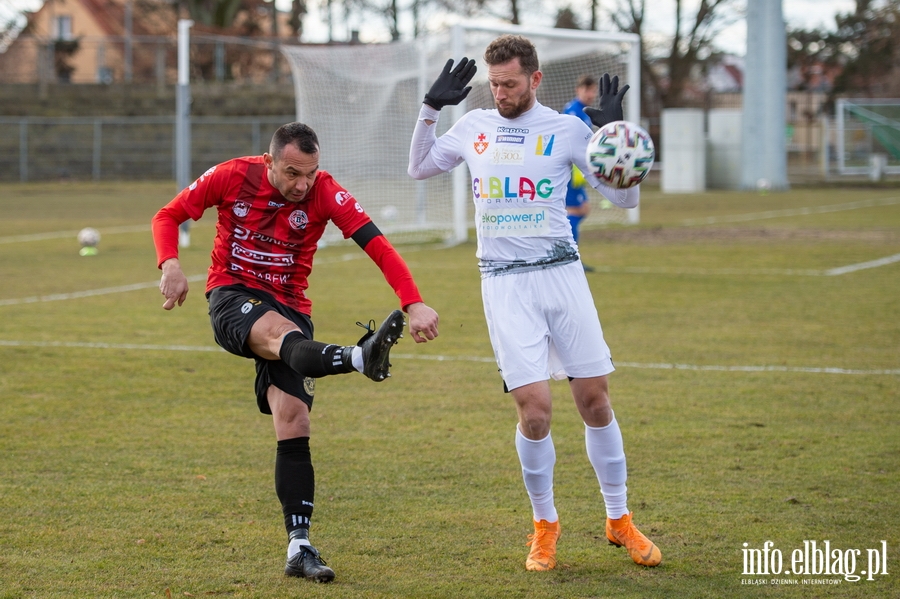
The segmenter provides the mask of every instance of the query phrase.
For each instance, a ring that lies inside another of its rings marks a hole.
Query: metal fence
[[[70,179],[77,180],[176,180],[175,145],[175,115],[159,117],[0,117],[0,182],[20,182]],[[262,154],[266,150],[272,134],[280,125],[295,120],[295,115],[244,117],[192,117],[190,179],[197,177],[209,167],[237,156]],[[840,148],[833,119],[822,119],[815,137],[818,143],[804,151],[788,151],[788,175],[791,183],[806,183],[846,176],[839,168]],[[862,168],[856,176],[871,177],[871,168]],[[888,168],[882,174],[890,175],[895,172]],[[861,164],[869,164],[867,155]]]
[[[40,181],[58,179],[96,180],[176,180],[175,149],[175,116],[167,117],[119,117],[73,118],[0,117],[0,181]],[[191,122],[191,178],[196,177],[211,166],[237,156],[260,154],[266,150],[272,134],[280,125],[295,120],[294,115],[247,117],[192,117]]]
[[[175,83],[177,77],[176,36],[133,36],[128,38],[112,36],[83,36],[69,41],[29,35],[20,35],[7,47],[0,50],[0,81],[7,83],[132,83],[165,85]],[[260,83],[284,80],[290,77],[289,67],[281,55],[280,46],[299,43],[295,40],[272,38],[246,38],[194,33],[190,38],[190,68],[192,82],[229,82]]]

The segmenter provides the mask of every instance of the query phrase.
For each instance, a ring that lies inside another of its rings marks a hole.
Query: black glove
[[[439,76],[425,96],[424,103],[438,110],[448,105],[457,105],[464,100],[472,88],[467,85],[474,76],[476,69],[476,64],[474,60],[463,58],[452,71],[453,59],[448,60]]]
[[[629,85],[624,85],[620,91],[618,88],[618,76],[614,76],[611,81],[609,74],[605,73],[601,78],[599,84],[599,109],[588,107],[583,109],[594,125],[600,128],[611,122],[624,120],[622,104],[625,93],[629,89]]]

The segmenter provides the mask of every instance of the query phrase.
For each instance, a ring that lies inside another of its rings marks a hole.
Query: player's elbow
[[[410,163],[408,166],[407,172],[410,177],[416,180],[422,180],[427,179],[429,175],[422,169],[417,165]]]
[[[627,189],[614,189],[612,194],[607,195],[607,198],[616,206],[627,209],[634,208],[638,206],[640,199],[640,189],[638,185]]]
[[[627,197],[625,198],[616,198],[616,200],[612,200],[614,204],[621,208],[628,209],[634,208],[638,206],[639,202],[639,197]]]

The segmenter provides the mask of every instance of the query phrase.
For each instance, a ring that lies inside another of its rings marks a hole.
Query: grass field
[[[663,551],[663,564],[654,570],[638,567],[603,539],[604,510],[594,475],[584,453],[583,430],[564,383],[555,383],[556,498],[563,528],[558,571],[528,574],[523,568],[531,515],[514,448],[515,412],[493,364],[481,307],[474,245],[400,247],[427,301],[441,314],[441,335],[436,342],[417,346],[407,336],[394,350],[393,378],[377,385],[356,374],[319,380],[312,418],[317,491],[312,538],[338,576],[333,585],[320,586],[282,576],[286,541],[273,484],[274,438],[269,418],[258,413],[252,394],[253,364],[215,349],[202,292],[213,232],[210,218],[194,227],[192,247],[182,252],[184,271],[196,278],[185,306],[163,312],[148,219],[174,193],[172,183],[0,185],[0,598],[127,597],[541,598],[900,597],[900,433],[900,189],[803,189],[768,195],[728,192],[675,196],[644,189],[640,226],[583,230],[583,261],[598,268],[589,278],[618,371],[610,376],[613,404],[624,433],[629,469],[629,502],[637,523]],[[375,266],[354,245],[322,249],[311,282],[317,337],[331,342],[354,343],[361,333],[355,322],[384,318],[396,300]],[[782,556],[785,572],[807,540],[841,550],[841,572],[867,570],[869,553],[888,556],[878,573],[854,582],[841,575],[745,573],[745,549],[762,549],[769,540]],[[80,258],[74,232],[87,225],[103,233],[99,256]]]

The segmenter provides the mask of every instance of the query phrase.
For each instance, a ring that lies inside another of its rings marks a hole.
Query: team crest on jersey
[[[294,210],[289,216],[288,218],[290,226],[296,230],[305,229],[308,223],[308,216],[304,211],[300,210]]]
[[[487,140],[487,134],[483,133],[477,133],[475,141],[473,145],[475,150],[477,154],[481,155],[488,149],[489,143]]]
[[[551,134],[549,135],[538,135],[536,144],[535,155],[544,156],[551,156],[555,136]]]
[[[236,201],[233,206],[233,211],[235,215],[242,218],[247,216],[249,212],[251,205],[250,203],[242,201]]]
[[[304,384],[304,390],[310,398],[314,397],[315,391],[315,379],[310,377],[304,377],[303,386]]]
[[[348,200],[353,200],[353,196],[346,190],[342,190],[337,192],[335,196],[335,200],[338,205],[343,206]]]

